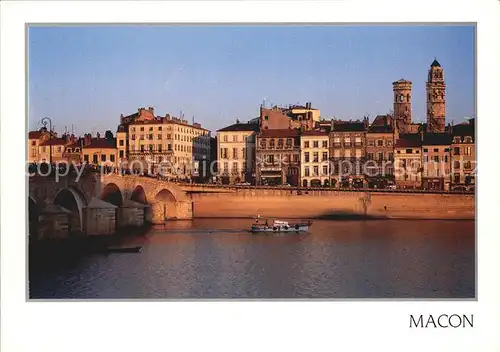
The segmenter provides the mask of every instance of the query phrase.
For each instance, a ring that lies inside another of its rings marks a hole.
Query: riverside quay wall
[[[192,193],[194,218],[231,217],[254,217],[259,214],[263,217],[344,219],[355,218],[420,219],[458,219],[471,220],[475,219],[475,194],[442,194],[420,193],[328,191],[311,191],[297,195],[296,191],[287,190],[255,189],[237,189],[230,193]]]

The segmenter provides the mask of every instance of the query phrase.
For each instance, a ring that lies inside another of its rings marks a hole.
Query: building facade
[[[83,138],[82,155],[83,153],[83,162],[95,166],[99,166],[112,167],[114,168],[118,166],[117,154],[117,150],[115,145],[115,141],[104,138],[101,137],[99,133],[97,133],[94,139],[91,134],[85,134]]]
[[[423,135],[422,152],[422,189],[430,190],[447,191],[450,189],[451,174],[450,173],[451,157],[450,153],[451,135],[448,133],[427,133]]]
[[[329,156],[331,161],[330,166],[331,179],[330,183],[332,186],[349,187],[362,187],[365,178],[363,174],[363,166],[366,159],[366,131],[368,127],[368,118],[363,121],[332,121],[329,136]]]
[[[293,186],[299,186],[300,178],[300,131],[297,129],[285,129],[271,130],[261,130],[256,137],[256,185],[280,185],[289,184]]]
[[[151,107],[147,109],[141,107],[137,113],[120,118],[121,124],[118,129],[117,144],[118,155],[122,161],[121,154],[125,157],[129,168],[160,175],[167,179],[189,180],[199,177],[199,166],[202,161],[210,159],[210,132],[197,123],[190,124],[185,120],[167,115],[163,117],[154,116],[154,109]]]
[[[300,183],[302,187],[313,187],[330,186],[330,171],[329,148],[329,134],[325,131],[307,131],[302,133],[300,137],[301,141],[301,156],[300,163],[301,169],[300,176]]]
[[[464,187],[471,188],[475,187],[476,162],[475,151],[475,125],[474,118],[467,123],[453,126],[451,133],[452,138],[451,145],[451,160],[452,174],[451,179],[452,187]]]
[[[407,134],[405,135],[400,135],[398,140],[396,142],[394,150],[394,168],[396,187],[403,189],[420,189],[422,184],[421,182],[422,166],[422,156],[421,152],[422,148],[422,136],[419,134]]]
[[[220,179],[223,184],[231,184],[245,182],[254,184],[255,164],[255,137],[258,130],[258,124],[252,123],[240,123],[238,120],[235,124],[228,126],[217,131],[218,170]]]
[[[259,130],[274,129],[292,129],[299,128],[304,131],[313,130],[315,126],[320,120],[320,110],[312,108],[310,101],[305,106],[299,105],[290,105],[287,107],[279,107],[275,106],[271,108],[266,108],[261,106],[260,110],[259,125]]]
[[[392,178],[394,174],[394,143],[395,137],[393,119],[389,114],[377,116],[368,129],[366,135],[366,159],[365,170],[367,175],[371,177],[387,177]]]

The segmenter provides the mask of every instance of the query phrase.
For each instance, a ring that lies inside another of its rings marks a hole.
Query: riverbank
[[[192,194],[193,206],[193,214],[195,218],[215,218],[219,217],[236,218],[249,218],[258,214],[269,217],[325,219],[375,219],[468,220],[475,220],[475,194],[434,194],[367,192],[313,191],[306,194],[298,195],[286,190],[236,190],[231,193],[200,193]]]

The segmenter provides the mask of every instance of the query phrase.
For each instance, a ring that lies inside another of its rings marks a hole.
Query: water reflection
[[[475,247],[474,222],[436,221],[315,221],[309,234],[293,235],[256,235],[243,231],[250,225],[249,221],[240,219],[198,219],[191,221],[172,222],[163,227],[155,227],[145,236],[126,241],[144,246],[141,253],[133,254],[91,255],[66,266],[30,274],[30,294],[32,298],[310,298],[471,298],[475,296]]]

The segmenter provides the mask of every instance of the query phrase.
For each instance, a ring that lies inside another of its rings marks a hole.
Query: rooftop
[[[317,130],[313,130],[311,131],[305,131],[300,135],[303,136],[323,136],[328,137],[329,133],[326,131]]]
[[[423,145],[450,145],[452,140],[452,136],[448,133],[425,133],[423,137]]]
[[[421,135],[419,134],[402,134],[395,144],[395,148],[411,148],[420,147],[422,146]]]
[[[267,129],[262,131],[261,132],[259,136],[260,137],[295,137],[300,135],[300,131],[297,129]]]
[[[365,131],[365,123],[356,121],[355,122],[349,121],[334,121],[334,127],[332,132],[361,132]]]
[[[41,144],[40,142],[40,146],[47,146],[60,145],[64,145],[66,144],[66,140],[62,138],[53,138],[42,142]]]
[[[441,66],[437,60],[435,58],[431,65],[431,67],[441,67]]]
[[[115,141],[110,141],[104,138],[92,138],[90,142],[90,144],[84,145],[83,148],[87,148],[112,149],[116,148],[115,143]]]
[[[259,127],[259,125],[255,123],[235,123],[235,124],[228,126],[218,130],[217,132],[242,131],[258,131]]]

